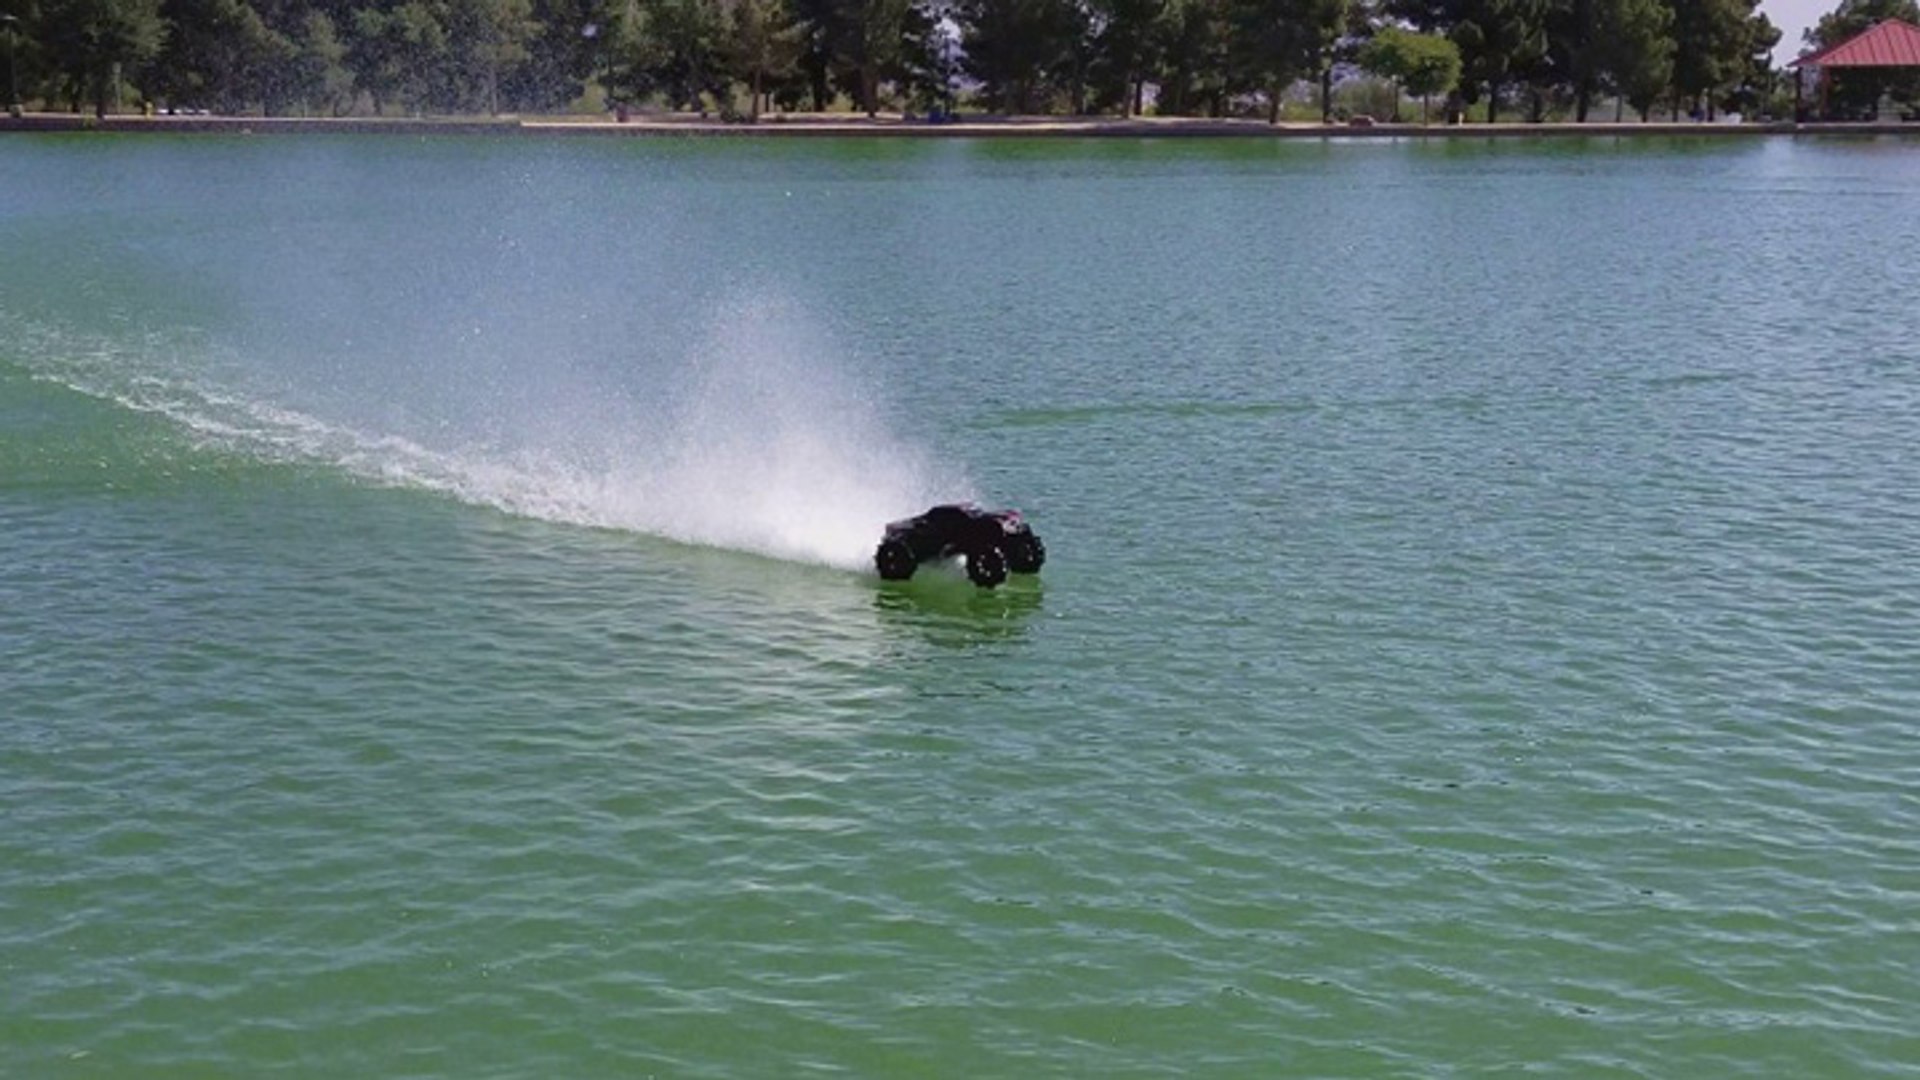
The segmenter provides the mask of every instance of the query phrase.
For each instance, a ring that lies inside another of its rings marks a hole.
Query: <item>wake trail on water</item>
[[[218,349],[185,336],[79,341],[66,334],[9,332],[25,349],[28,374],[139,412],[163,416],[203,444],[270,462],[319,464],[366,482],[425,490],[521,516],[566,524],[637,532],[681,542],[851,569],[867,568],[883,524],[941,501],[975,497],[965,475],[894,432],[869,381],[856,378],[790,305],[754,301],[720,308],[692,353],[666,369],[644,364],[639,375],[588,369],[541,356],[510,357],[468,381],[412,381],[329,388],[322,408],[292,404],[251,376],[246,357],[217,358]],[[435,386],[459,408],[437,408]]]

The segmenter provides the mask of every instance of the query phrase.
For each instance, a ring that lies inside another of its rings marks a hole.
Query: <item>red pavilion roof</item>
[[[1886,19],[1853,37],[1830,47],[1797,59],[1788,66],[1841,67],[1920,67],[1920,28],[1898,19]]]

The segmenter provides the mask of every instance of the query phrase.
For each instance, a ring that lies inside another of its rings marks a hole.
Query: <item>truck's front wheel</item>
[[[875,555],[876,570],[883,580],[905,580],[910,579],[916,568],[916,560],[911,550],[905,542],[897,540],[887,540],[880,544]]]
[[[969,579],[977,585],[986,588],[993,588],[1005,581],[1008,573],[1007,555],[998,547],[981,547],[970,551],[966,557],[966,569]]]
[[[1038,536],[1030,532],[1008,538],[1004,546],[1010,571],[1025,574],[1037,573],[1044,563],[1046,555],[1044,544]]]

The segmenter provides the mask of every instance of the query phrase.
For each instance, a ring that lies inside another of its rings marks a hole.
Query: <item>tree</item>
[[[879,85],[883,79],[898,74],[906,55],[905,40],[909,35],[909,22],[914,9],[911,0],[850,0],[856,17],[846,38],[843,59],[856,71],[859,106],[871,117],[877,114]]]
[[[0,48],[6,48],[9,63],[8,82],[0,83],[0,93],[10,93],[17,88],[22,101],[48,96],[36,89],[42,81],[41,43],[39,37],[41,20],[36,0],[11,0],[0,14],[14,16],[18,23],[0,26]],[[1,109],[13,102],[0,103]]]
[[[291,52],[291,44],[268,28],[256,10],[242,0],[166,0],[160,11],[169,29],[147,89],[173,102],[208,107],[227,113],[239,112],[262,100],[270,72]]]
[[[1230,36],[1227,0],[1171,0],[1161,24],[1163,38],[1157,51],[1161,58],[1159,113],[1173,115],[1194,115],[1204,106],[1211,115],[1223,114],[1227,90],[1227,64]]]
[[[1600,54],[1605,46],[1602,9],[1611,0],[1558,0],[1549,6],[1547,15],[1548,59],[1551,72],[1573,93],[1576,122],[1586,122],[1592,98],[1605,78]]]
[[[1343,0],[1236,0],[1231,10],[1233,37],[1229,52],[1232,71],[1242,85],[1266,92],[1269,123],[1278,123],[1281,100],[1287,87],[1298,78],[1320,74],[1329,61],[1329,53],[1342,25],[1346,6]]]
[[[282,89],[290,99],[332,115],[339,115],[352,104],[353,79],[345,64],[346,46],[338,37],[333,20],[324,11],[312,10],[306,13],[301,30],[293,42],[294,52]],[[272,112],[274,103],[270,98],[266,105]]]
[[[1749,76],[1755,44],[1772,28],[1755,10],[1757,0],[1673,0],[1673,110],[1677,119],[1683,103],[1693,110],[1703,108],[1710,120],[1723,94],[1741,86]]]
[[[1163,38],[1160,25],[1168,9],[1168,0],[1093,0],[1091,10],[1093,62],[1090,74],[1095,100],[1100,107],[1118,106],[1123,118],[1138,115],[1142,106],[1145,83],[1157,60],[1158,45]]]
[[[1605,8],[1599,62],[1607,83],[1619,101],[1632,105],[1645,121],[1671,79],[1674,45],[1670,33],[1674,12],[1661,0],[1617,0]]]
[[[1559,0],[1549,11],[1547,27],[1551,68],[1573,94],[1576,121],[1587,121],[1595,94],[1609,90],[1624,101],[1631,86],[1655,80],[1654,97],[1670,78],[1672,13],[1663,0]]]
[[[1744,48],[1734,67],[1734,78],[1731,85],[1723,89],[1719,103],[1724,109],[1744,114],[1759,111],[1771,97],[1777,83],[1777,74],[1772,63],[1772,51],[1782,35],[1765,14],[1755,11],[1744,22]]]
[[[701,95],[723,96],[727,87],[720,49],[725,26],[722,12],[714,0],[657,0],[648,7],[645,28],[651,37],[634,72],[633,89],[661,94],[673,108],[702,108]]]
[[[730,71],[748,86],[750,95],[750,117],[756,121],[759,117],[767,80],[782,77],[797,70],[804,29],[794,19],[782,0],[730,0],[726,12],[728,39],[724,52]]]
[[[1066,95],[1070,114],[1085,115],[1088,111],[1088,91],[1090,72],[1095,67],[1097,58],[1096,37],[1096,14],[1089,0],[1066,0],[1060,6],[1059,34],[1062,47],[1057,82]]]
[[[595,65],[608,108],[615,108],[624,96],[640,96],[643,92],[635,87],[640,72],[650,65],[652,59],[646,54],[650,38],[646,31],[647,15],[638,0],[615,0],[604,12],[602,20],[590,24],[589,36],[595,48]]]
[[[605,37],[613,19],[610,0],[531,0],[530,19],[533,29],[524,42],[526,58],[502,70],[499,93],[510,109],[549,112],[565,107],[579,97],[605,58]]]
[[[774,99],[796,107],[804,97],[810,97],[813,111],[825,111],[831,96],[836,29],[835,0],[789,0],[800,32],[797,71],[793,80],[784,81],[774,93]]]
[[[93,102],[96,116],[104,117],[122,74],[138,69],[157,55],[165,42],[166,29],[160,15],[159,0],[45,0],[40,13],[38,39],[43,43],[53,66],[74,90],[75,101],[83,94]]]
[[[1331,123],[1333,118],[1333,79],[1335,68],[1342,65],[1357,66],[1360,51],[1373,36],[1377,25],[1383,21],[1380,0],[1341,0],[1340,26],[1319,67],[1319,83],[1322,123]],[[1396,96],[1393,112],[1397,116],[1398,100]]]
[[[959,27],[950,19],[949,9],[937,0],[933,3],[913,3],[902,27],[900,58],[892,72],[894,88],[910,107],[932,110],[937,106],[951,102],[955,82],[961,70],[959,51]]]
[[[1495,123],[1501,90],[1516,69],[1524,70],[1540,60],[1546,53],[1545,12],[1541,0],[1461,0],[1449,36],[1459,48],[1462,61],[1462,95],[1469,104],[1477,102],[1480,86],[1487,90],[1487,123]]]
[[[1461,68],[1460,54],[1454,42],[1442,35],[1416,32],[1389,25],[1381,29],[1360,49],[1359,62],[1365,69],[1393,81],[1408,92],[1420,96],[1422,105],[1421,123],[1427,123],[1431,95],[1450,92],[1458,82]]]
[[[1018,114],[1039,113],[1057,88],[1060,73],[1070,68],[1076,24],[1065,0],[962,0],[955,10],[962,26],[966,71],[981,82],[981,95],[991,109]]]
[[[444,81],[448,47],[446,30],[435,10],[419,0],[410,0],[388,11],[365,7],[355,12],[352,37],[346,58],[358,85],[369,93],[377,115],[388,101],[397,101],[407,112],[420,112],[428,105],[438,83]]]
[[[446,0],[443,18],[447,33],[448,69],[439,81],[441,105],[451,109],[499,114],[501,101],[500,90],[503,73],[510,73],[529,58],[528,44],[541,28],[533,19],[531,0]]]

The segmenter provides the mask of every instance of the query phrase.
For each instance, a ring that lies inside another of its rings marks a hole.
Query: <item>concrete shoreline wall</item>
[[[0,114],[0,132],[59,132],[237,134],[525,135],[584,137],[898,137],[918,138],[1051,137],[1338,139],[1445,139],[1685,136],[1694,137],[1811,136],[1920,136],[1920,124],[1883,123],[1753,124],[1675,123],[1587,123],[1422,125],[1382,123],[1364,127],[1314,124],[1269,125],[1262,121],[1188,119],[984,118],[937,124],[900,119],[810,115],[769,117],[756,124],[727,123],[690,117],[645,117],[626,123],[598,120],[547,119],[200,117],[91,116],[62,113],[33,113],[17,119]]]

